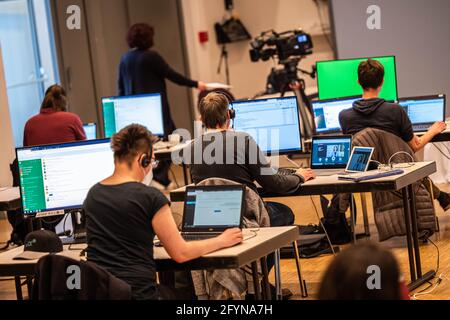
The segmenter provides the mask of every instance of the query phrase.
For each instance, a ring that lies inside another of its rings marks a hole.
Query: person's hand
[[[436,122],[430,127],[429,132],[434,133],[432,134],[437,135],[441,133],[446,130],[446,123],[444,122]]]
[[[234,229],[229,229],[227,230],[218,237],[218,239],[222,248],[226,248],[234,246],[243,242],[243,235],[242,230],[236,228]]]
[[[198,81],[198,84],[197,89],[201,91],[205,91],[207,89],[207,85],[206,83],[202,81]]]
[[[299,176],[301,176],[304,180],[306,182],[310,180],[312,180],[316,178],[316,176],[315,172],[311,169],[300,169],[295,173]]]

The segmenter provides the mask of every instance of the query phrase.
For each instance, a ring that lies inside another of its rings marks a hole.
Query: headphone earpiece
[[[236,111],[233,109],[229,109],[229,112],[230,120],[234,120],[236,116]]]
[[[146,154],[144,154],[141,159],[141,165],[144,169],[149,167],[151,164],[151,158]]]

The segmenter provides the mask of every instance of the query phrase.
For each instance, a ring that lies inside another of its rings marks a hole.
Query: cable
[[[334,247],[329,236],[327,231],[320,217],[318,210],[314,201],[313,196],[310,196],[312,202],[318,219],[319,221],[319,223],[322,227],[324,231],[328,242],[330,246],[334,256],[336,256],[336,251],[335,253]]]
[[[407,168],[414,166],[415,162],[416,162],[413,156],[407,152],[401,151],[398,152],[394,154],[389,158],[388,164],[392,169],[393,167],[392,160],[397,156],[401,154],[402,154],[406,155],[411,158],[412,162],[408,164],[410,165],[409,166],[404,168]],[[399,168],[403,168],[404,167],[397,167]]]
[[[438,246],[430,239],[427,240],[436,248],[437,252],[437,259],[436,274],[437,274],[440,268],[440,251]]]
[[[450,160],[450,156],[446,155],[434,142],[433,145],[447,160]],[[447,146],[444,146],[448,149],[449,153],[450,151]]]
[[[412,299],[415,300],[419,300],[418,297],[421,296],[427,295],[433,293],[438,287],[442,282],[443,280],[444,275],[442,274],[441,274],[438,279],[436,283],[432,289],[428,291],[424,292],[420,292],[413,295]]]

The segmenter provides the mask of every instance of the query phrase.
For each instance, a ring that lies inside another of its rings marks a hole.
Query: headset
[[[151,157],[147,154],[143,154],[141,158],[140,163],[142,167],[142,168],[146,169],[147,168],[151,165],[152,161]]]

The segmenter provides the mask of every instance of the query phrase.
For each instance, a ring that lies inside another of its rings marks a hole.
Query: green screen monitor
[[[353,96],[362,96],[363,91],[358,82],[358,68],[360,63],[369,58],[359,58],[357,59],[351,59],[317,62],[317,72],[318,80],[319,100],[325,100]],[[384,57],[376,57],[371,59],[381,62],[385,69],[385,76],[383,88],[380,93],[380,97],[388,101],[396,101],[398,97],[397,84],[396,61],[394,56],[386,56]]]

